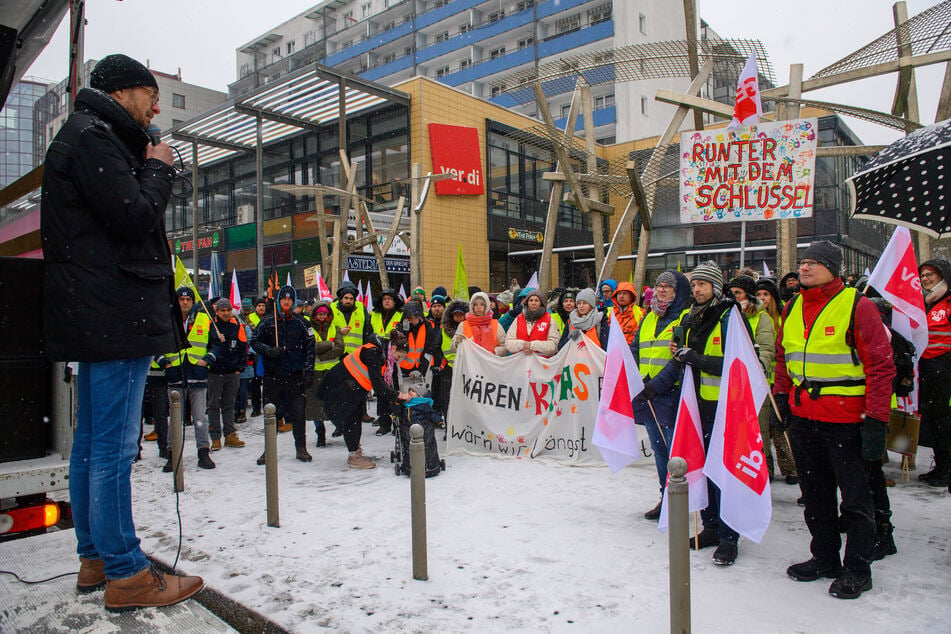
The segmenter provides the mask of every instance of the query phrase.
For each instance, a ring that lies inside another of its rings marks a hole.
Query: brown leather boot
[[[80,569],[78,574],[76,587],[78,592],[84,594],[93,592],[105,586],[107,581],[104,569],[104,562],[100,559],[88,559],[80,557]]]
[[[161,607],[175,604],[191,597],[204,587],[203,580],[197,576],[180,576],[166,575],[153,566],[129,578],[108,580],[105,592],[105,608],[111,612],[126,612],[142,607]]]

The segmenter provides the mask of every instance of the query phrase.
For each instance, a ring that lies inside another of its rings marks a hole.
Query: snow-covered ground
[[[203,576],[208,584],[293,631],[387,632],[478,631],[660,632],[668,629],[667,537],[641,515],[659,500],[652,460],[643,459],[612,477],[607,467],[569,467],[527,460],[445,455],[449,469],[427,483],[429,581],[412,580],[409,478],[395,476],[389,460],[393,436],[375,437],[372,426],[364,425],[364,452],[379,459],[379,467],[371,471],[348,470],[343,440],[335,437],[327,448],[315,449],[312,425],[308,424],[308,443],[315,460],[307,464],[294,460],[291,433],[279,435],[281,528],[266,527],[264,468],[254,464],[263,449],[263,419],[255,418],[238,428],[248,447],[212,453],[217,470],[197,470],[191,427],[186,434],[186,489],[180,503],[184,539],[179,570]],[[797,584],[784,574],[788,565],[808,558],[809,535],[796,502],[799,487],[773,483],[773,522],[760,545],[742,539],[737,564],[725,569],[711,564],[712,548],[691,554],[692,623],[697,632],[951,632],[948,590],[951,580],[951,494],[917,482],[917,473],[890,490],[899,553],[873,565],[874,589],[855,601],[838,600],[827,594],[828,580]],[[169,563],[175,558],[178,528],[170,474],[165,474],[154,443],[149,443],[133,473],[135,521],[146,551]],[[886,467],[889,477],[900,479],[895,460]],[[930,450],[920,450],[919,465],[930,463]]]

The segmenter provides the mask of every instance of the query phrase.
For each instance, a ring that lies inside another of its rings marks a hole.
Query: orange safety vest
[[[399,366],[405,370],[412,370],[417,368],[425,348],[426,334],[426,327],[424,322],[419,328],[415,334],[411,332],[408,335],[409,350],[405,358],[399,362]]]
[[[600,347],[601,343],[599,337],[598,331],[598,327],[596,326],[591,328],[584,333],[589,339]]]
[[[366,364],[360,359],[360,355],[363,350],[374,347],[374,344],[364,344],[353,352],[345,356],[343,360],[344,366],[350,374],[357,382],[360,386],[368,392],[372,391],[372,384]],[[385,376],[385,368],[381,368],[381,375]]]

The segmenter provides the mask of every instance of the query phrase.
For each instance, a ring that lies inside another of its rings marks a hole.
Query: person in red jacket
[[[951,277],[951,264],[945,260],[934,259],[924,262],[920,267],[920,279],[925,298],[928,332],[928,344],[919,362],[920,380],[920,410],[921,416],[919,445],[933,447],[935,465],[932,470],[919,476],[919,480],[933,486],[944,487],[951,485],[951,405],[951,383],[947,379],[951,370],[951,292],[947,286]]]
[[[812,537],[811,545],[812,559],[789,567],[786,574],[800,582],[834,577],[828,592],[838,598],[855,599],[872,586],[870,565],[875,529],[872,497],[862,456],[882,457],[884,451],[895,370],[888,335],[874,304],[838,278],[842,257],[840,247],[828,241],[816,241],[803,252],[799,267],[801,294],[785,306],[781,330],[777,342],[774,394],[788,427],[791,446],[798,469],[805,507],[804,516]],[[844,559],[840,559],[841,540],[838,521],[837,489],[841,492],[847,537]]]

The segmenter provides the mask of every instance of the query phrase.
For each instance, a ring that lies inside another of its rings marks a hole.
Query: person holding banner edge
[[[723,274],[714,261],[699,264],[689,276],[694,302],[680,321],[685,333],[680,348],[672,341],[670,348],[675,358],[694,374],[705,451],[709,449],[718,404],[723,363],[724,348],[730,311],[737,304],[732,297],[723,298]],[[734,563],[738,554],[738,533],[720,518],[720,491],[712,480],[708,479],[708,505],[701,513],[703,530],[690,541],[691,547],[703,548],[717,546],[712,559],[716,565],[728,566]],[[748,334],[752,340],[748,323],[744,320]]]
[[[645,519],[656,520],[661,516],[663,490],[667,482],[667,467],[680,397],[681,365],[673,361],[672,342],[678,349],[683,342],[683,332],[678,327],[691,299],[691,288],[686,276],[674,270],[666,270],[656,278],[650,310],[642,320],[630,347],[644,382],[644,390],[633,398],[633,409],[635,421],[644,425],[651,443],[662,498],[656,506],[644,514]]]

